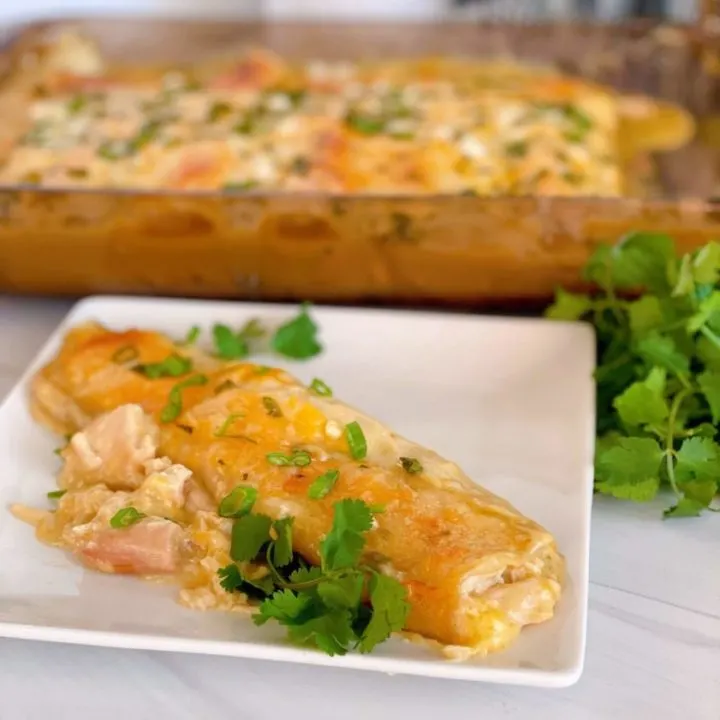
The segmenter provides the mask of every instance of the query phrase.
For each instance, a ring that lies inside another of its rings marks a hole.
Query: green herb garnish
[[[366,439],[361,427],[358,422],[354,421],[345,426],[345,434],[351,457],[356,460],[360,460],[366,457],[367,451],[367,444]]]
[[[297,317],[287,322],[277,329],[271,341],[272,349],[283,356],[295,359],[306,359],[316,356],[322,351],[322,347],[317,340],[317,326],[307,313],[309,305],[305,303],[301,307]]]
[[[346,123],[349,128],[363,135],[374,135],[382,133],[387,125],[384,119],[358,113],[353,111],[346,116]]]
[[[307,451],[299,450],[295,450],[289,455],[279,452],[268,453],[266,456],[267,461],[271,464],[277,466],[286,466],[305,467],[312,463],[312,457]]]
[[[233,518],[237,518],[250,512],[256,501],[258,494],[256,489],[250,486],[236,486],[227,496],[220,501],[218,513],[221,517]]]
[[[560,290],[546,316],[563,320],[589,319],[595,324],[598,339],[597,396],[597,420],[598,436],[595,467],[595,490],[624,500],[647,501],[655,497],[662,486],[667,485],[677,497],[674,505],[666,510],[665,517],[694,516],[709,508],[718,489],[720,446],[716,441],[716,426],[720,418],[720,245],[714,242],[677,260],[673,240],[664,234],[634,233],[623,238],[613,247],[600,245],[585,267],[585,278],[600,287],[599,295],[578,295]],[[644,290],[641,296],[626,300],[619,293]]]
[[[161,422],[166,423],[175,420],[182,413],[182,392],[185,388],[204,385],[208,382],[207,376],[200,374],[196,374],[176,384],[170,391],[167,403],[161,412],[160,418]]]
[[[325,382],[318,378],[314,378],[310,385],[310,389],[318,395],[325,397],[331,397],[333,394],[332,390]]]
[[[283,417],[283,413],[277,401],[267,395],[262,398],[262,403],[268,415],[272,417],[279,418]]]
[[[191,346],[195,344],[199,337],[201,333],[201,328],[196,325],[190,328],[185,338],[181,343],[184,346]]]
[[[179,377],[188,373],[193,369],[193,363],[191,359],[182,356],[176,353],[173,353],[162,361],[154,363],[148,363],[137,365],[133,370],[151,379],[157,379],[165,377]]]
[[[528,151],[528,143],[525,141],[516,141],[511,143],[510,143],[505,146],[505,152],[508,157],[517,158],[522,158],[526,156]]]
[[[235,562],[252,561],[258,556],[263,546],[271,540],[270,531],[273,522],[267,515],[248,513],[234,521],[232,530],[230,555]]]
[[[232,112],[232,108],[229,103],[221,101],[217,101],[213,103],[208,112],[208,121],[212,123],[216,122],[227,116]]]
[[[69,100],[67,104],[67,109],[68,113],[72,115],[76,114],[80,112],[87,106],[88,102],[87,96],[82,94],[78,94]]]
[[[220,426],[215,432],[214,435],[217,437],[221,437],[228,436],[228,431],[235,421],[245,416],[245,414],[240,412],[233,412],[235,413],[230,413]]]
[[[230,360],[246,358],[249,353],[247,341],[238,333],[233,332],[228,326],[220,324],[215,324],[212,329],[213,337],[216,353],[221,358]]]
[[[278,590],[261,604],[253,619],[259,626],[273,619],[287,628],[289,639],[296,644],[314,646],[331,655],[342,655],[354,648],[366,653],[404,627],[410,608],[405,587],[395,579],[381,574],[361,563],[367,533],[372,528],[373,518],[370,508],[361,500],[342,500],[334,505],[333,525],[320,546],[321,567],[301,567],[284,577],[273,562],[276,552],[271,541],[266,554]],[[363,592],[367,588],[371,607],[364,604]],[[286,548],[282,559],[287,559]]]
[[[126,364],[135,361],[139,356],[139,350],[134,346],[128,344],[117,349],[113,354],[111,358],[112,361],[117,364]]]
[[[316,478],[310,486],[308,490],[308,496],[312,499],[321,499],[330,493],[339,478],[339,470],[335,469],[331,469]]]
[[[256,597],[263,599],[272,594],[274,590],[275,586],[270,575],[266,575],[259,578],[251,578],[243,574],[240,569],[236,564],[231,564],[217,571],[221,587],[228,592],[243,592],[252,597]]]
[[[419,460],[415,458],[407,457],[400,457],[399,461],[402,467],[407,473],[411,474],[415,474],[423,472],[423,467]]]
[[[116,512],[110,520],[110,526],[116,529],[129,527],[146,517],[145,513],[139,512],[135,507],[126,507]]]
[[[65,489],[61,489],[53,491],[47,493],[48,500],[49,499],[59,499],[63,497],[67,492],[67,490]]]

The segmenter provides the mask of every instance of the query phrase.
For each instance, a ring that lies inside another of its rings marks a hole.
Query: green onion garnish
[[[361,427],[358,422],[354,421],[345,426],[345,433],[351,457],[356,460],[360,460],[366,457],[367,451],[367,442]]]
[[[221,517],[232,518],[237,518],[250,512],[258,497],[258,493],[255,488],[248,486],[237,486],[226,496],[221,501],[218,509],[218,513]]]
[[[139,512],[135,507],[127,507],[120,510],[111,518],[110,523],[111,527],[117,529],[129,527],[146,517],[145,513]]]

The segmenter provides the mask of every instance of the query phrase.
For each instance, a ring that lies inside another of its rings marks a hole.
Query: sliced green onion
[[[331,469],[316,478],[308,489],[308,496],[312,499],[322,499],[333,489],[339,477],[339,470],[335,469]]]
[[[117,529],[129,527],[146,517],[145,513],[139,512],[135,507],[127,507],[120,510],[111,518],[110,523],[111,527]]]
[[[47,493],[47,497],[50,499],[59,499],[63,497],[67,492],[67,490],[65,489],[61,489],[53,491]]]
[[[161,412],[160,419],[164,424],[172,421],[179,417],[182,411],[182,391],[188,387],[205,385],[208,381],[207,375],[198,374],[189,377],[175,385],[171,390],[169,394],[167,403]]]
[[[325,382],[318,378],[314,378],[310,385],[310,389],[318,395],[326,397],[330,397],[334,394],[332,390]]]
[[[214,434],[216,437],[220,437],[227,436],[228,431],[234,422],[239,419],[245,416],[245,413],[236,412],[228,415],[228,416]]]
[[[221,501],[218,509],[218,513],[221,517],[232,518],[237,518],[251,511],[258,497],[258,493],[256,489],[250,486],[241,486],[236,487],[226,496]]]
[[[367,453],[367,442],[361,427],[358,422],[354,421],[345,426],[345,433],[351,457],[356,460],[360,460],[366,457]]]

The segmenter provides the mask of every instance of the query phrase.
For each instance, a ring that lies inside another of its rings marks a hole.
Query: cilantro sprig
[[[252,618],[258,626],[274,620],[287,629],[289,639],[296,644],[313,646],[331,655],[344,654],[353,649],[366,653],[404,627],[410,608],[405,587],[396,579],[383,575],[361,562],[367,536],[373,525],[373,510],[361,500],[347,499],[335,503],[332,527],[320,545],[321,566],[309,567],[292,552],[293,517],[272,521],[269,517],[248,512],[233,523],[231,556],[236,563],[256,562],[263,558],[270,570],[272,589],[268,588],[268,580],[263,577],[265,598]],[[220,584],[229,592],[238,590],[251,594],[258,592],[258,586],[249,582],[241,567],[231,565],[219,571]]]
[[[585,267],[585,278],[599,288],[597,295],[581,295],[559,290],[546,316],[563,320],[588,319],[596,326],[598,342],[597,393],[597,440],[595,471],[595,491],[618,498],[641,502],[653,499],[664,486],[675,494],[675,503],[664,512],[665,517],[693,517],[712,507],[720,477],[720,445],[717,441],[717,425],[720,417],[720,246],[715,241],[678,259],[672,239],[664,234],[634,233],[622,238],[614,247],[600,245]],[[643,292],[628,299],[628,294]]]

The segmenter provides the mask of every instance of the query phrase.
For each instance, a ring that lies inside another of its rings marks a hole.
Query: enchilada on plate
[[[39,538],[73,552],[84,564],[97,570],[174,578],[181,586],[181,601],[194,608],[245,609],[252,598],[275,592],[267,578],[277,572],[270,558],[235,551],[251,534],[244,517],[267,517],[274,543],[291,536],[295,564],[311,576],[318,566],[328,571],[328,538],[336,532],[339,513],[366,507],[369,521],[357,550],[371,580],[367,594],[381,581],[393,586],[408,604],[399,628],[441,646],[454,658],[506,648],[524,626],[551,619],[561,593],[565,565],[552,536],[505,501],[473,483],[457,465],[400,436],[377,421],[335,399],[327,385],[318,379],[307,388],[283,370],[221,360],[150,331],[111,332],[98,325],[82,325],[70,331],[57,357],[38,373],[32,386],[34,416],[57,431],[72,435],[62,454],[58,508],[53,512],[17,511],[36,525]],[[233,585],[230,576],[244,580]]]

